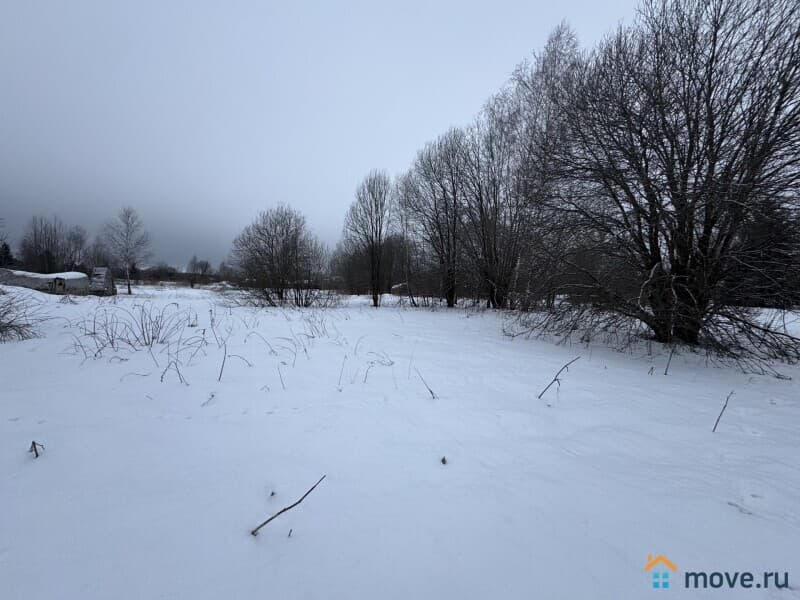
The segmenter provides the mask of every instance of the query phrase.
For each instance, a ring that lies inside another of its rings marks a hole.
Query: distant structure
[[[91,279],[84,273],[72,271],[68,272],[44,274],[0,268],[0,284],[27,288],[49,293],[63,295],[69,294],[78,295],[92,294],[101,296],[116,295],[117,291],[111,269],[107,267],[94,267]]]
[[[72,294],[79,295],[89,293],[89,278],[83,273],[73,271],[58,273],[43,274],[6,269],[0,269],[0,283],[13,286],[23,287],[53,294]]]
[[[110,295],[116,295],[117,292],[111,269],[107,267],[94,267],[89,285],[90,294],[103,296]]]
[[[408,295],[408,284],[404,282],[391,286],[391,294],[396,295]]]

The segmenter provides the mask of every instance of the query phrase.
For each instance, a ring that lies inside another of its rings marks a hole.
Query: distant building
[[[89,278],[83,273],[73,271],[58,273],[43,274],[7,269],[0,269],[0,284],[22,287],[55,294],[89,294]]]
[[[89,290],[91,294],[104,296],[105,295],[116,295],[117,292],[111,269],[107,267],[94,267],[89,285]]]
[[[396,295],[408,295],[408,284],[404,282],[391,286],[391,294]]]

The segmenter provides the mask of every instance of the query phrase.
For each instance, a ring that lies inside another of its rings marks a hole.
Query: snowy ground
[[[139,288],[133,297],[76,299],[76,305],[38,294],[50,319],[37,340],[0,344],[0,599],[289,598],[560,599],[678,597],[800,598],[800,369],[782,368],[791,382],[708,365],[697,355],[676,356],[664,377],[666,357],[503,337],[499,316],[485,312],[370,308],[356,299],[344,308],[308,311],[224,307],[222,297],[205,290]],[[683,571],[788,571],[791,589],[653,590],[644,567],[648,553],[666,555]],[[161,310],[181,331],[166,331],[171,343],[135,352],[119,340],[95,354],[103,320],[110,331],[142,307]],[[306,500],[251,537],[250,529],[299,497],[324,474],[328,476]],[[565,362],[582,357],[540,401],[535,397]],[[710,432],[724,399],[735,390],[716,433]],[[40,459],[26,452],[33,439],[46,446]]]

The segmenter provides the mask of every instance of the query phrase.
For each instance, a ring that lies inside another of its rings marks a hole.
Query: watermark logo
[[[651,583],[653,589],[669,589],[674,576],[678,570],[677,566],[664,555],[653,556],[648,553],[647,562],[644,570],[649,574]]]
[[[676,564],[663,555],[654,555],[648,554],[644,570],[648,575],[648,581],[651,588],[660,590],[681,587],[685,589],[717,589],[721,588],[732,589],[790,589],[788,571],[762,571],[758,572],[744,571],[702,570],[685,570],[682,578],[677,577],[678,569]]]

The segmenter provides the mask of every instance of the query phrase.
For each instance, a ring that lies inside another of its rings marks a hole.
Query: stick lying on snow
[[[564,365],[556,374],[552,381],[545,387],[539,395],[538,398],[540,400],[547,390],[556,382],[560,388],[561,379],[560,381],[559,376],[564,370],[568,371],[568,367],[575,362],[581,358],[581,356],[578,356]]]
[[[727,407],[729,399],[734,393],[734,391],[731,391],[726,398],[721,410],[717,418],[711,433],[715,432],[717,427],[724,412]]]
[[[263,522],[250,532],[253,537],[257,535],[259,530],[265,526],[270,522],[282,514],[298,505],[324,480],[327,475],[323,475],[301,498],[294,503],[284,508]]]

